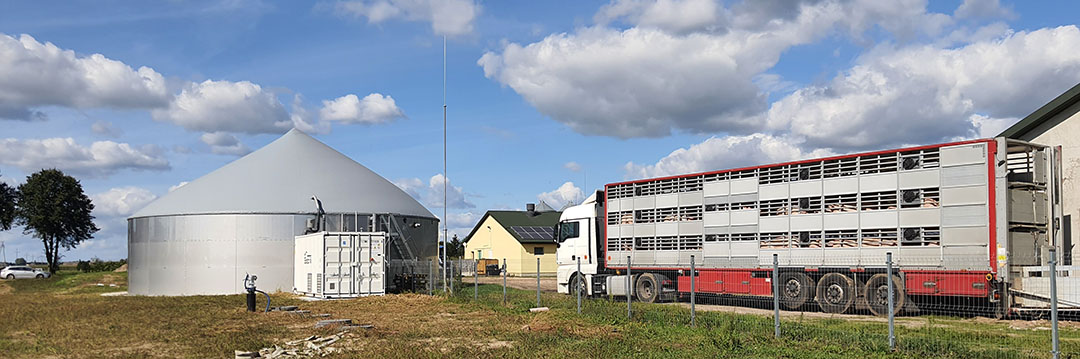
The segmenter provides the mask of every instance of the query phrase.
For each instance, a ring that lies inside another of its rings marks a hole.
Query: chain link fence
[[[702,268],[700,258],[693,258],[685,268],[659,270],[657,263],[635,263],[631,257],[629,267],[595,268],[601,272],[588,278],[571,274],[564,283],[558,283],[556,265],[533,258],[489,260],[454,260],[447,265],[449,281],[442,280],[437,262],[430,262],[436,276],[425,288],[435,294],[448,293],[457,300],[534,311],[563,311],[606,322],[664,323],[712,330],[769,333],[779,338],[817,342],[824,346],[851,347],[910,355],[974,357],[983,356],[1054,358],[1080,356],[1080,325],[1074,325],[1080,306],[1080,267],[1051,265],[1009,274],[1016,288],[1001,284],[1005,279],[984,270],[941,271],[930,264],[948,262],[955,267],[959,258],[913,255],[900,251],[883,256],[880,263],[862,263],[853,267],[825,266],[813,268],[795,265],[802,259],[775,255],[771,265],[742,269]],[[587,273],[588,268],[577,269],[572,265],[567,273]],[[1058,340],[1064,330],[1067,340]]]

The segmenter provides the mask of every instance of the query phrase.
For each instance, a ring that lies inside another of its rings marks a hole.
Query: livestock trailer
[[[1056,249],[1059,264],[1063,252],[1060,226],[1059,163],[1056,148],[1005,138],[995,138],[922,146],[608,184],[582,204],[565,210],[557,227],[558,291],[582,290],[587,294],[630,295],[650,303],[690,292],[690,260],[695,259],[694,287],[697,292],[722,295],[772,297],[774,256],[779,260],[779,299],[784,309],[797,310],[812,307],[838,314],[862,307],[882,316],[887,310],[887,285],[891,279],[896,287],[897,310],[929,304],[962,301],[983,307],[999,315],[1047,308],[1049,295],[1048,263]],[[1072,266],[1059,267],[1059,286],[1077,288]],[[1063,291],[1063,309],[1080,309],[1080,292]],[[890,254],[896,270],[891,278],[886,274],[886,257]],[[631,273],[629,294],[625,288],[627,270]]]

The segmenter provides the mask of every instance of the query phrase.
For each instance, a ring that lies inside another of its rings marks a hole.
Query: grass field
[[[1049,331],[1042,329],[1045,323],[996,322],[988,319],[932,317],[903,318],[904,325],[898,326],[898,352],[888,351],[885,324],[875,322],[793,317],[785,318],[782,338],[773,338],[772,318],[766,316],[712,312],[698,314],[698,327],[688,327],[689,312],[681,306],[634,304],[635,318],[627,321],[624,301],[586,300],[585,315],[576,315],[572,297],[545,292],[543,301],[552,311],[532,314],[526,310],[535,305],[535,292],[510,289],[510,303],[502,305],[499,285],[481,285],[479,302],[472,301],[471,287],[454,297],[409,294],[336,301],[304,302],[284,293],[273,296],[274,305],[298,305],[303,309],[374,325],[374,329],[354,331],[336,346],[347,351],[333,357],[552,357],[591,357],[866,358],[1012,358],[1049,357]],[[126,290],[126,273],[85,273],[63,272],[48,280],[0,281],[0,358],[188,357],[193,358],[232,357],[233,350],[255,350],[312,335],[333,333],[334,329],[313,329],[314,320],[284,313],[245,313],[243,296],[148,297],[100,296],[102,292]],[[1062,328],[1063,357],[1080,352],[1080,330],[1071,322]]]

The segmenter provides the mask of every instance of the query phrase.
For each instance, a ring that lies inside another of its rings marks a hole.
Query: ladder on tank
[[[402,257],[401,259],[415,259],[412,251],[408,244],[409,237],[406,231],[404,231],[398,223],[395,216],[393,214],[389,214],[383,217],[383,223],[387,232],[389,235],[389,242]]]

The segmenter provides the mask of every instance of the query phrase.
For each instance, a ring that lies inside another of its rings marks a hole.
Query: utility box
[[[295,237],[294,292],[301,295],[323,298],[348,298],[372,295],[383,295],[386,291],[385,232],[320,232]]]

